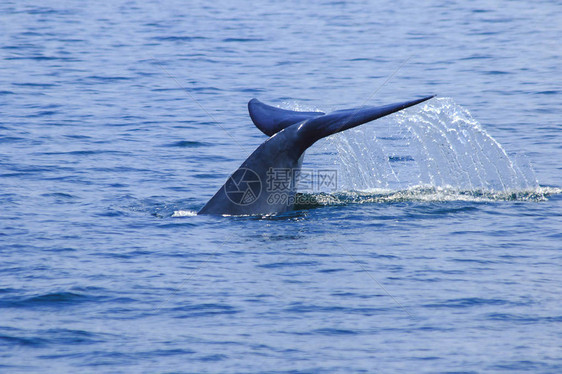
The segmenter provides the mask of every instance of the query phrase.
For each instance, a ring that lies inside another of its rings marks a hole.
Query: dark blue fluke
[[[366,123],[428,100],[435,96],[429,96],[421,99],[378,107],[369,107],[341,110],[326,114],[319,112],[300,112],[285,110],[269,106],[253,98],[248,105],[250,115],[255,125],[270,138],[260,145],[229,178],[226,182],[197,214],[244,215],[282,213],[293,209],[296,193],[295,181],[293,177],[300,170],[306,149],[322,138]]]
[[[303,121],[309,119],[325,115],[323,112],[305,112],[293,111],[282,109],[265,104],[254,98],[249,101],[248,106],[249,113],[252,120],[256,127],[262,131],[266,135],[271,136],[289,126]]]

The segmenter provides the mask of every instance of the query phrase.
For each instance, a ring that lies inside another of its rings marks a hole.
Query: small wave
[[[192,36],[178,35],[176,36],[157,36],[152,38],[153,40],[162,41],[182,42],[186,42],[198,40],[204,40],[208,38],[201,36]]]
[[[64,329],[51,329],[31,331],[29,330],[0,328],[0,346],[4,345],[13,347],[15,345],[33,347],[43,347],[54,344],[62,345],[73,344],[71,345],[82,344],[92,344],[103,341],[107,334],[102,334],[90,332],[82,330]]]
[[[193,141],[179,141],[172,143],[164,145],[167,147],[173,147],[188,148],[201,147],[208,146],[208,144],[203,142]]]
[[[505,305],[510,303],[506,300],[500,299],[495,299],[473,298],[461,298],[459,299],[453,299],[444,301],[437,303],[426,304],[425,307],[428,308],[465,308],[482,306],[491,305]]]
[[[239,313],[240,311],[231,305],[225,304],[205,303],[207,304],[199,304],[189,305],[173,308],[173,311],[177,313],[175,317],[180,319],[187,318],[200,317],[220,315],[230,315]]]
[[[226,43],[233,42],[243,42],[241,43],[250,42],[260,42],[265,40],[261,38],[226,38],[222,40],[224,41],[222,42],[228,42]]]
[[[105,76],[95,75],[92,75],[87,77],[87,79],[89,79],[104,82],[110,82],[115,81],[128,80],[132,79],[131,77],[119,76]]]
[[[32,83],[34,82],[17,83],[16,82],[11,84],[14,86],[22,87],[37,88],[49,88],[53,87],[58,86],[58,84],[50,83]]]
[[[312,330],[314,334],[331,336],[352,335],[356,335],[359,333],[356,331],[347,329],[327,328],[323,328],[321,329]]]
[[[54,293],[50,293],[28,297],[26,298],[6,299],[0,300],[0,308],[6,307],[17,308],[42,307],[68,305],[76,305],[80,303],[92,301],[99,301],[98,297],[70,292],[56,292]]]
[[[45,193],[40,196],[47,197],[49,197],[65,199],[73,199],[77,197],[70,194],[61,192],[54,192],[52,193]]]
[[[17,345],[22,346],[37,347],[41,347],[45,346],[46,342],[44,339],[35,337],[23,337],[15,336],[0,334],[0,345],[12,346]]]

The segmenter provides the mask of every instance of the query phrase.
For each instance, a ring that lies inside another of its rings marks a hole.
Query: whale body
[[[197,214],[236,215],[266,215],[286,212],[294,209],[298,176],[301,169],[305,151],[317,141],[328,136],[380,118],[428,100],[435,96],[429,96],[420,99],[377,107],[365,107],[335,111],[328,114],[321,112],[303,112],[286,110],[267,105],[254,98],[248,102],[250,116],[256,127],[269,137],[250,155]]]

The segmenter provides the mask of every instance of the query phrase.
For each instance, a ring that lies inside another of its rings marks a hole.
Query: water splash
[[[327,146],[336,152],[334,164],[338,170],[338,191],[389,191],[394,194],[397,190],[410,196],[413,192],[435,196],[435,190],[450,196],[468,195],[502,198],[502,196],[518,196],[525,192],[532,196],[534,191],[541,195],[540,187],[529,162],[521,155],[510,156],[498,142],[488,134],[469,112],[449,98],[436,98],[424,104],[379,120],[376,126],[363,126],[328,138]]]
[[[297,201],[302,202],[296,205],[295,209],[307,209],[324,206],[371,203],[389,203],[412,202],[445,202],[450,201],[479,202],[502,201],[521,201],[538,202],[548,200],[549,196],[562,193],[562,188],[544,187],[539,187],[534,190],[517,191],[507,192],[498,192],[478,190],[461,190],[453,188],[448,188],[421,186],[414,186],[403,190],[375,189],[360,191],[347,191],[332,193],[325,193],[303,194]]]
[[[171,216],[171,217],[175,218],[180,217],[192,217],[197,216],[197,212],[193,210],[175,210]]]

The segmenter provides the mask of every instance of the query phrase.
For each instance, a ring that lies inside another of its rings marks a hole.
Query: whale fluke
[[[433,95],[421,99],[378,107],[367,107],[335,111],[326,115],[319,112],[295,112],[272,107],[253,99],[249,103],[250,114],[256,126],[270,137],[255,150],[229,178],[225,183],[197,214],[244,215],[281,213],[292,210],[295,201],[297,180],[295,179],[301,168],[304,152],[319,139],[363,124],[431,99]]]
[[[428,100],[434,97],[433,95],[416,100],[377,107],[363,107],[352,109],[347,109],[335,111],[323,116],[311,120],[303,125],[301,138],[306,149],[320,139],[325,137],[360,125],[388,115],[415,105]]]
[[[263,103],[256,98],[249,100],[248,107],[249,114],[255,126],[265,134],[271,136],[289,126],[303,121],[309,119],[322,116],[326,113],[320,112],[303,112],[287,110],[271,106]]]

